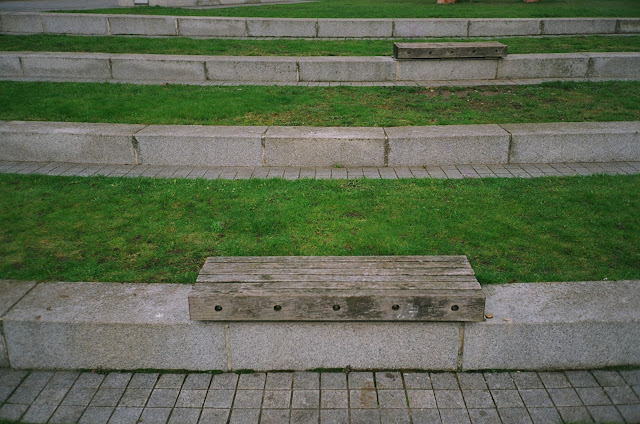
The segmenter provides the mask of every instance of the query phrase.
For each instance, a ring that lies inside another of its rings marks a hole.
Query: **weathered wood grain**
[[[507,46],[498,42],[436,42],[432,43],[428,42],[420,43],[394,43],[394,57],[397,59],[432,59],[455,58],[499,58],[507,56]]]
[[[484,296],[466,256],[377,256],[373,257],[222,257],[208,258],[189,297],[191,320],[240,321],[371,321],[476,321],[484,319]]]

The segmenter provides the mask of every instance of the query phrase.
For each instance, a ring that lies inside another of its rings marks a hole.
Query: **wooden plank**
[[[304,293],[299,291],[294,297],[289,293],[275,293],[267,291],[260,294],[247,295],[225,294],[206,296],[193,294],[189,299],[191,320],[236,321],[463,321],[479,321],[483,319],[485,298],[481,291],[464,291],[460,293],[413,293],[409,291],[399,291],[390,295],[387,290],[383,296],[375,292],[362,291],[340,294],[333,291],[327,294],[316,291]]]
[[[264,262],[293,263],[302,262],[300,263],[337,262],[374,262],[378,263],[383,262],[392,262],[396,263],[405,262],[436,262],[440,261],[445,262],[468,262],[466,256],[458,255],[452,256],[259,256],[255,257],[245,256],[223,257],[208,257],[205,262],[225,263]]]
[[[399,59],[438,59],[469,58],[499,58],[507,56],[507,46],[498,42],[424,42],[420,43],[394,43],[394,58]]]
[[[281,321],[368,321],[372,320],[411,321],[478,321],[483,319],[484,307],[484,295],[466,256],[376,256],[372,257],[220,257],[208,258],[189,297],[190,317],[195,320],[240,321],[272,320]]]
[[[193,290],[199,290],[204,285],[216,290],[228,290],[229,286],[248,290],[269,287],[274,290],[279,289],[311,289],[316,288],[326,290],[350,290],[363,288],[374,290],[397,290],[401,289],[424,290],[480,290],[480,285],[475,278],[469,277],[446,280],[441,277],[437,280],[431,280],[424,282],[408,282],[386,281],[379,282],[359,281],[332,282],[330,281],[307,281],[301,282],[297,281],[289,282],[278,281],[272,282],[216,282],[198,281]]]

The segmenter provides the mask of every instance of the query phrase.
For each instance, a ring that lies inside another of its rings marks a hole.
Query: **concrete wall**
[[[68,283],[24,283],[0,281],[0,286],[16,287],[20,295],[2,319],[9,360],[14,368],[79,369],[139,369],[144,368],[202,370],[304,370],[321,368],[462,370],[507,369],[576,369],[640,365],[640,280],[630,281],[513,284],[484,286],[486,309],[494,318],[475,323],[348,322],[342,323],[257,322],[253,323],[196,322],[189,320],[187,298],[192,286],[172,284]],[[0,302],[10,296],[10,291],[0,289]]]
[[[607,122],[436,126],[381,128],[323,127],[269,127],[171,126],[8,121],[0,123],[0,160],[127,164],[213,166],[307,166],[311,167],[350,166],[408,166],[469,164],[640,161],[640,122]]]
[[[326,19],[182,17],[170,16],[134,15],[65,14],[21,12],[0,12],[0,31],[6,33],[59,33],[93,35],[115,35],[119,34],[214,37],[300,37],[309,38],[400,37],[404,38],[500,36],[530,36],[584,34],[629,34],[640,33],[640,18],[555,18],[533,19]],[[188,5],[195,3],[207,4],[268,3],[272,0],[178,0]],[[149,0],[150,5],[175,5],[175,0]],[[132,6],[135,0],[120,0]]]
[[[0,52],[0,77],[7,78],[50,79],[74,81],[168,82],[177,83],[232,82],[349,82],[440,81],[512,79],[573,78],[640,79],[640,53],[576,53],[512,55],[499,59],[447,59],[425,60],[396,60],[390,57],[348,57],[232,56],[207,56],[88,53]]]

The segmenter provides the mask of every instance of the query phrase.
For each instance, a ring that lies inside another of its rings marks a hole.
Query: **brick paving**
[[[128,372],[27,371],[0,368],[0,419],[28,423],[204,423],[256,424],[261,423],[352,423],[378,424],[397,423],[519,423],[640,423],[640,369],[615,371],[607,370],[550,372],[442,373],[386,371],[318,372],[279,372],[239,374]]]
[[[184,166],[122,165],[86,164],[59,162],[17,162],[0,160],[0,173],[33,174],[61,176],[153,177],[158,178],[214,179],[237,180],[255,178],[281,178],[292,180],[309,178],[314,179],[355,179],[359,178],[376,179],[421,178],[453,179],[499,177],[506,178],[528,178],[548,176],[580,176],[598,174],[619,175],[640,173],[640,162],[572,163],[540,164],[472,165],[409,167],[376,167],[330,168],[272,167],[218,167]]]

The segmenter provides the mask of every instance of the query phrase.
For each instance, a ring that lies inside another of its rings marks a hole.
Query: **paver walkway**
[[[467,373],[387,372],[279,372],[244,374],[226,373],[212,375],[208,373],[159,373],[44,371],[23,371],[0,369],[0,418],[31,423],[228,423],[352,423],[456,423],[546,423],[575,422],[640,423],[640,370],[600,371]]]
[[[268,167],[212,167],[190,166],[115,165],[95,164],[84,164],[61,162],[16,162],[0,160],[0,173],[35,174],[59,176],[153,177],[158,178],[219,179],[236,180],[254,178],[282,178],[292,180],[308,178],[315,179],[354,179],[359,178],[378,179],[423,178],[453,179],[495,177],[512,178],[516,177],[527,178],[549,176],[571,176],[601,174],[613,175],[640,174],[640,162],[573,163],[539,164],[461,165],[414,167],[370,167],[336,168]]]

